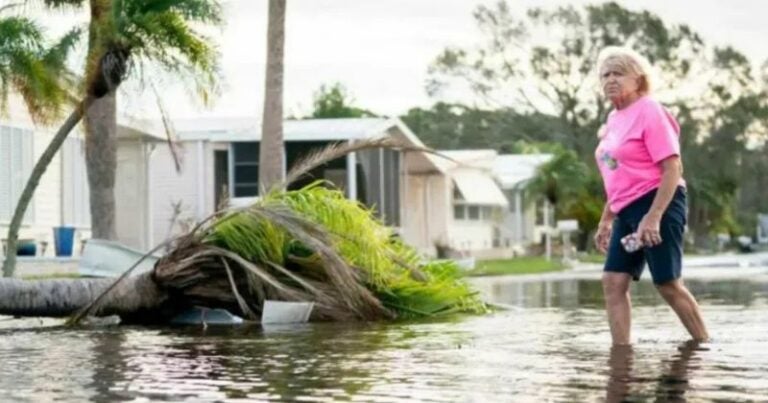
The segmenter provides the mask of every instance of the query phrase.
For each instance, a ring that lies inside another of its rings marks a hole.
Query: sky
[[[430,63],[447,46],[470,46],[480,39],[471,13],[479,4],[493,4],[491,0],[288,0],[286,35],[284,106],[287,115],[306,115],[311,111],[312,97],[321,85],[341,82],[353,96],[357,105],[383,115],[399,115],[416,106],[428,107],[436,101],[426,94],[425,85]],[[223,90],[210,108],[191,101],[189,94],[173,86],[161,89],[163,104],[173,118],[208,116],[261,116],[266,46],[267,0],[225,0],[226,25],[216,36],[220,44]],[[631,9],[647,9],[659,15],[667,22],[688,24],[702,35],[709,44],[731,44],[758,62],[768,59],[768,26],[765,22],[768,0],[633,0],[618,2]],[[134,115],[158,116],[156,102],[148,96],[136,96],[137,91],[129,86],[124,92],[123,102]],[[527,7],[593,3],[581,0],[509,0],[510,5],[521,12]],[[68,18],[58,18],[58,25],[70,23]]]

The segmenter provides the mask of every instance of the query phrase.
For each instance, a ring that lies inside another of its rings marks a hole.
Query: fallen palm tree
[[[258,319],[265,300],[298,301],[314,301],[313,320],[374,320],[421,317],[463,312],[484,312],[486,307],[471,288],[460,279],[458,266],[450,261],[425,261],[411,248],[394,235],[393,230],[376,219],[372,211],[319,182],[296,191],[286,191],[287,184],[319,165],[352,151],[377,147],[405,148],[389,140],[380,139],[351,145],[333,146],[309,158],[288,176],[286,184],[269,192],[257,202],[246,208],[222,211],[205,220],[190,232],[173,240],[169,252],[158,261],[153,271],[138,275],[125,275],[116,281],[111,279],[82,279],[27,281],[0,280],[0,314],[24,316],[73,316],[72,323],[88,315],[98,316],[118,315],[128,323],[164,323],[177,314],[191,307],[222,308],[254,320]]]

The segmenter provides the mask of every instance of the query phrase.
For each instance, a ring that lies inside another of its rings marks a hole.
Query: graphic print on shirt
[[[611,170],[615,170],[618,166],[618,161],[612,157],[608,151],[603,150],[601,151],[600,160]]]

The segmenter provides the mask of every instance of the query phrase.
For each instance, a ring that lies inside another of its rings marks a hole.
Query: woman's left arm
[[[660,222],[662,217],[673,197],[682,176],[683,169],[681,160],[678,155],[673,155],[660,162],[662,169],[662,179],[650,209],[640,222],[637,233],[644,245],[654,246],[662,242],[660,235]]]

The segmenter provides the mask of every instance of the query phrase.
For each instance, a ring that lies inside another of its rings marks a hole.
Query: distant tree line
[[[768,212],[768,179],[762,173],[768,171],[768,154],[764,145],[768,134],[768,62],[757,69],[751,60],[734,48],[707,45],[698,33],[685,24],[670,24],[651,12],[629,10],[613,2],[581,7],[531,8],[524,13],[515,13],[505,0],[490,6],[479,6],[473,13],[484,39],[472,48],[446,48],[432,63],[426,88],[437,102],[430,108],[412,108],[401,118],[428,145],[439,149],[488,148],[504,153],[553,152],[556,158],[541,169],[530,189],[556,204],[557,218],[577,218],[582,229],[581,246],[587,246],[590,232],[596,227],[605,198],[593,155],[597,142],[596,133],[610,111],[610,105],[600,96],[595,63],[600,49],[612,45],[628,45],[647,57],[657,70],[655,97],[672,110],[681,124],[684,167],[690,195],[689,228],[698,246],[709,247],[714,233],[754,235],[757,213]],[[356,117],[376,114],[353,106],[353,101],[341,84],[323,88],[316,95],[313,117]],[[474,97],[460,102],[445,102],[445,90],[457,86],[470,89]]]

